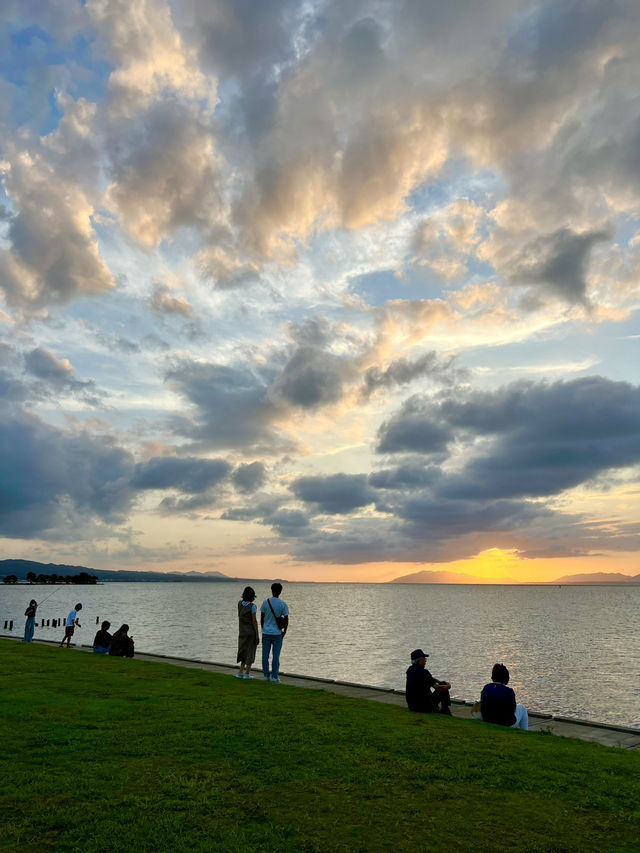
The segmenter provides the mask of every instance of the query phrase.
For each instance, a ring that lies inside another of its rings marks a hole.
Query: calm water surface
[[[517,697],[532,710],[640,727],[640,587],[535,587],[286,583],[282,598],[290,605],[290,628],[284,644],[281,661],[282,671],[403,688],[409,652],[419,645],[431,654],[427,666],[436,677],[449,679],[454,698],[477,699],[495,661],[507,664]],[[76,633],[79,643],[92,644],[96,618],[111,620],[112,630],[127,621],[138,650],[235,664],[237,636],[237,603],[244,585],[233,582],[187,583],[111,583],[94,587],[60,587],[38,610],[39,619],[64,617],[76,601],[83,601],[82,629]],[[18,586],[0,588],[0,619],[14,618],[19,633],[24,622],[22,614],[31,596],[40,602],[55,588]],[[36,628],[36,638],[55,639],[63,630]],[[268,584],[255,581],[258,607],[269,591]]]

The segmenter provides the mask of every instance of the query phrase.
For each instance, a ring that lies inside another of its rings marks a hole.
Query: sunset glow
[[[638,4],[374,2],[186,0],[11,0],[2,4],[3,61],[0,67],[0,528],[3,556],[110,569],[213,571],[243,577],[382,582],[425,569],[531,583],[589,571],[638,574],[640,407],[638,377],[640,242]]]

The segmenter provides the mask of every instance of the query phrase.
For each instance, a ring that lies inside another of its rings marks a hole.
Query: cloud
[[[234,484],[237,490],[244,493],[250,493],[255,491],[264,484],[266,477],[266,472],[265,465],[259,461],[244,464],[237,467],[233,473],[232,478]]]
[[[525,246],[512,261],[508,275],[509,281],[513,284],[529,284],[540,285],[569,303],[586,303],[586,278],[590,253],[594,245],[611,239],[611,233],[603,230],[579,234],[564,228],[552,234],[538,238]]]
[[[149,304],[152,309],[160,313],[173,314],[187,317],[192,314],[192,307],[186,300],[181,297],[176,297],[171,295],[171,290],[166,284],[160,283],[154,283],[152,295],[149,300]]]
[[[163,0],[87,0],[86,9],[110,57],[116,66],[109,79],[112,102],[110,107],[114,112],[131,114],[168,90],[172,90],[191,98],[214,98],[215,87],[200,71],[194,51],[186,46],[174,25],[169,4]]]
[[[0,284],[10,305],[37,308],[50,303],[64,303],[78,296],[101,294],[115,287],[115,280],[100,254],[97,240],[91,221],[93,208],[82,190],[73,182],[66,183],[42,157],[22,152],[13,154],[5,169],[4,187],[17,211],[10,222],[8,233],[10,249],[0,249]]]
[[[40,385],[31,389],[31,393],[35,396],[46,396],[63,392],[81,395],[88,404],[97,405],[105,393],[97,390],[95,382],[91,380],[82,381],[76,378],[74,369],[68,358],[59,359],[51,352],[40,347],[36,347],[24,356],[25,371],[45,383],[43,389]]]
[[[131,508],[134,495],[130,485],[134,461],[129,453],[116,445],[109,435],[93,435],[87,431],[64,432],[47,425],[36,416],[3,404],[0,430],[0,533],[10,538],[34,538],[78,540],[96,535],[96,524],[104,531],[104,525],[117,525],[123,522]]]
[[[307,530],[309,526],[309,519],[302,511],[283,508],[275,512],[264,520],[270,525],[281,535],[288,538],[302,536]]]
[[[108,203],[117,216],[120,226],[142,246],[150,248],[173,236],[178,229],[190,227],[207,229],[221,213],[222,202],[218,186],[218,167],[210,129],[204,123],[198,108],[168,98],[127,121],[114,124],[108,146],[110,183],[106,194]]]
[[[306,476],[294,480],[291,485],[291,489],[297,498],[302,502],[314,504],[317,511],[329,514],[346,514],[375,502],[375,493],[369,488],[366,475],[360,475],[334,474],[326,477],[318,476]]]
[[[291,404],[307,409],[311,409],[336,402],[341,399],[343,392],[344,361],[318,347],[300,346],[294,352],[271,389],[271,394],[275,399],[280,398]]]
[[[439,456],[444,453],[452,437],[449,431],[431,418],[425,410],[425,404],[420,397],[411,397],[402,407],[399,413],[383,424],[379,431],[379,441],[377,447],[379,453],[420,453]]]
[[[227,478],[231,471],[231,465],[223,459],[206,459],[190,457],[156,457],[137,465],[131,483],[132,487],[145,490],[154,489],[175,489],[179,491],[194,494],[200,494],[209,490]]]
[[[393,468],[381,469],[369,475],[369,484],[376,489],[405,490],[411,490],[420,489],[434,484],[441,475],[440,469],[436,466],[424,467],[418,457],[412,462],[399,465]]]
[[[282,449],[286,444],[273,428],[278,416],[278,409],[268,401],[268,384],[261,376],[247,368],[183,361],[168,371],[167,380],[172,388],[187,399],[192,405],[191,415],[177,416],[172,419],[172,425],[176,432],[189,438],[197,445],[208,448],[230,448],[245,449],[261,447],[267,452],[275,453]]]
[[[387,389],[408,384],[416,379],[425,377],[435,382],[445,384],[451,384],[467,376],[469,372],[456,365],[456,359],[452,356],[441,360],[434,350],[412,361],[404,358],[398,359],[388,364],[387,368],[373,367],[368,369],[365,374],[362,395],[366,398],[379,389]]]
[[[550,496],[585,482],[604,471],[640,463],[640,388],[596,376],[552,383],[515,382],[495,391],[471,391],[451,397],[442,395],[433,400],[414,398],[381,428],[378,449],[382,452],[431,453],[446,447],[455,448],[460,460],[457,470],[438,480],[436,495],[443,498],[482,500]]]

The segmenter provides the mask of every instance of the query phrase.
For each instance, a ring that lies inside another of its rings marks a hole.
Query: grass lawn
[[[538,733],[526,733],[440,716],[414,715],[402,708],[314,691],[140,661],[102,657],[54,648],[0,640],[1,704],[0,727],[0,851],[248,851],[599,851],[640,851],[640,754]]]

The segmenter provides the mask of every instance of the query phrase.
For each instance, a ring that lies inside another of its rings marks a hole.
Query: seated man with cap
[[[449,692],[451,685],[447,682],[435,679],[426,668],[426,658],[429,656],[420,649],[416,649],[411,654],[411,664],[406,673],[406,699],[409,710],[427,713],[436,711],[451,715],[450,707],[451,703]]]

